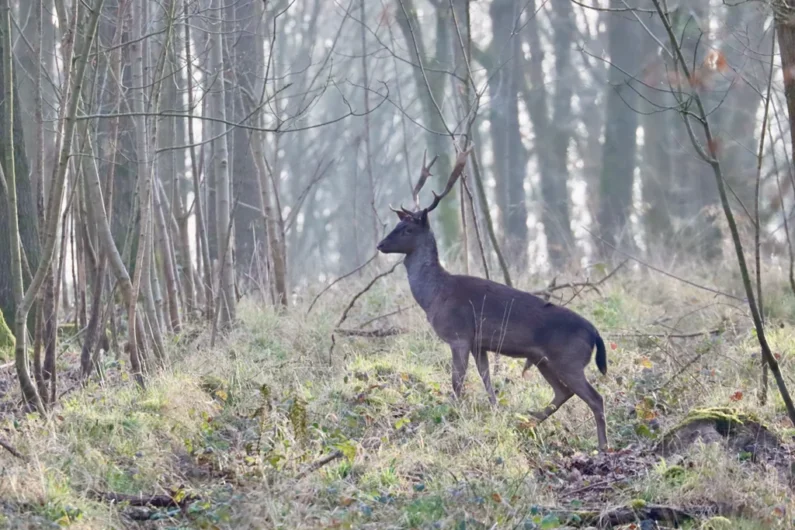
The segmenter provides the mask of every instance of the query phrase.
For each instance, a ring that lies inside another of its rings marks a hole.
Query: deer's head
[[[397,216],[399,221],[392,231],[376,246],[379,251],[386,254],[393,253],[410,254],[434,237],[429,223],[428,214],[435,209],[444,197],[449,194],[458,179],[461,175],[466,164],[467,157],[472,149],[472,145],[467,150],[460,152],[457,157],[456,162],[445,187],[441,194],[432,193],[434,198],[430,206],[421,209],[419,202],[419,193],[427,180],[431,176],[430,169],[438,157],[434,157],[430,164],[426,165],[426,153],[423,158],[423,163],[420,177],[412,192],[416,210],[410,211],[402,207],[398,210],[390,207]]]

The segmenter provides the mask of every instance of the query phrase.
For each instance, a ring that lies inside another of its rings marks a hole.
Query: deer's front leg
[[[453,356],[452,377],[453,392],[456,398],[460,399],[461,395],[461,391],[467,369],[470,351],[470,343],[456,342],[450,344]]]
[[[491,382],[490,378],[488,354],[486,350],[479,349],[481,350],[473,350],[473,354],[475,357],[476,365],[488,395],[491,406],[496,406],[497,402],[496,395]]]

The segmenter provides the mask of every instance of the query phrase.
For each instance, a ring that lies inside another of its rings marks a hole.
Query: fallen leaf
[[[653,367],[653,364],[651,360],[646,357],[643,357],[638,360],[638,364],[644,368],[648,368],[649,369]]]
[[[736,391],[735,393],[730,396],[730,400],[734,402],[735,402],[739,401],[743,399],[743,392],[741,391]]]
[[[616,350],[618,346],[615,342],[611,342],[610,345],[610,346],[612,350]]]
[[[492,493],[491,497],[494,502],[499,504],[502,503],[502,499],[499,493],[495,492],[493,493]]]

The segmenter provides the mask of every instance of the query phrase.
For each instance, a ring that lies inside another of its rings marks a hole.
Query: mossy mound
[[[666,432],[655,447],[655,452],[665,457],[682,452],[699,440],[706,444],[716,442],[727,444],[728,448],[736,452],[750,454],[752,458],[779,452],[782,448],[781,443],[777,436],[766,427],[758,417],[735,408],[725,407],[693,409],[681,423]]]

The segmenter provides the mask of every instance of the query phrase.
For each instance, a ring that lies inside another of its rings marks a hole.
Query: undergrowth
[[[26,457],[24,461],[0,451],[0,527],[124,528],[134,526],[131,516],[144,514],[149,528],[556,528],[580,524],[584,511],[657,504],[687,506],[720,505],[738,508],[728,521],[732,529],[787,528],[793,521],[792,491],[777,468],[710,444],[697,444],[672,460],[648,453],[663,432],[679,424],[694,407],[733,406],[758,417],[788,445],[795,435],[775,387],[770,388],[765,406],[759,401],[759,352],[744,304],[668,279],[635,271],[622,272],[595,290],[585,290],[569,304],[596,324],[608,347],[608,375],[603,378],[592,364],[586,374],[605,398],[609,439],[616,456],[596,456],[595,426],[589,409],[575,397],[545,422],[537,426],[528,412],[547,405],[553,393],[535,370],[521,378],[522,362],[505,358],[491,368],[499,403],[493,410],[471,362],[462,402],[451,400],[451,355],[410,300],[401,270],[361,298],[347,327],[398,307],[412,306],[389,321],[408,332],[384,339],[335,337],[333,351],[330,337],[341,310],[357,286],[329,292],[309,316],[301,303],[281,315],[246,298],[240,306],[238,326],[212,349],[205,326],[190,327],[169,344],[170,367],[147,378],[146,390],[139,390],[128,377],[124,359],[108,361],[104,380],[70,388],[47,420],[14,412],[0,416],[0,434]],[[795,299],[773,272],[768,302],[769,340],[792,387]],[[163,495],[195,500],[170,508],[134,512],[124,503],[109,503],[101,495],[105,493]],[[78,365],[76,345],[59,360],[72,370]],[[693,528],[721,528],[721,519],[688,523]],[[704,330],[709,333],[691,337],[670,337]],[[18,398],[10,385],[5,400]]]

